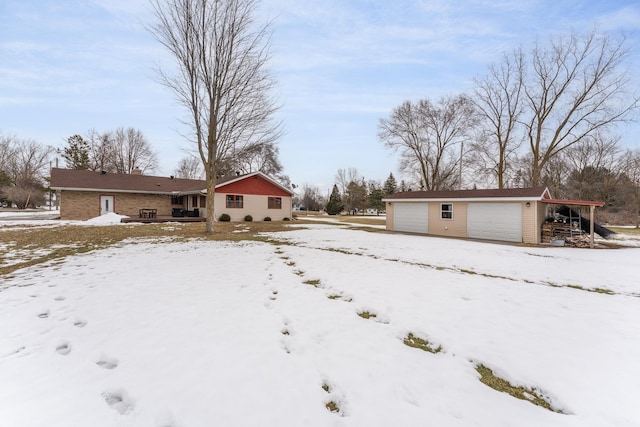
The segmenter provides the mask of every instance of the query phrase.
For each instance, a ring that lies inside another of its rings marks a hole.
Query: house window
[[[196,208],[197,206],[198,208],[198,195],[193,195],[192,198],[192,207]]]
[[[174,205],[183,205],[183,196],[172,196],[171,199],[171,204]]]
[[[441,204],[441,219],[453,219],[453,205],[451,204]]]
[[[229,208],[243,208],[243,196],[241,195],[227,195],[226,198],[226,207]]]
[[[200,207],[205,207],[206,205],[206,197],[201,195],[200,198]]]
[[[282,209],[282,201],[281,197],[269,197],[268,200],[268,208],[271,209]]]

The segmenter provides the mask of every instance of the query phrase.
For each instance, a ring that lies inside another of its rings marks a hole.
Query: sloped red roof
[[[511,198],[536,199],[551,198],[546,187],[534,187],[532,188],[489,189],[461,190],[437,191],[413,191],[396,193],[385,198],[385,200],[414,199],[471,199],[494,198]]]
[[[51,188],[57,190],[102,191],[107,190],[119,192],[129,192],[163,194],[171,194],[177,192],[198,192],[206,188],[206,181],[144,175],[109,173],[105,173],[83,170],[52,168],[51,173]]]

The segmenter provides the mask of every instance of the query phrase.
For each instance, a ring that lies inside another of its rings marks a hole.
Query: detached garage
[[[421,191],[397,193],[385,199],[387,216],[386,228],[391,231],[408,232],[444,236],[537,244],[541,243],[541,227],[545,220],[548,204],[559,202],[552,199],[547,188],[542,187],[536,188],[497,189],[446,191]]]

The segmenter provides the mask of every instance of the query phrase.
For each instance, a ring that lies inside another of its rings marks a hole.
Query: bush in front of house
[[[271,221],[271,217],[268,216],[264,218],[264,221]]]
[[[253,219],[251,215],[247,215],[244,217],[244,221],[249,222],[251,222]]]
[[[222,222],[228,222],[232,219],[231,218],[228,214],[224,213],[219,216],[219,221]]]
[[[290,221],[290,218],[286,217],[282,219],[284,220],[282,221]]]

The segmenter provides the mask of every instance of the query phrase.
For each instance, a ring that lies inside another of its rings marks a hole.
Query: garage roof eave
[[[386,198],[381,200],[384,202],[522,202],[543,201],[547,200],[540,197],[482,197],[460,198],[447,198],[439,197],[437,198]]]
[[[557,204],[577,206],[590,206],[603,207],[606,203],[599,201],[573,200],[568,199],[543,199],[542,202],[549,204]]]

